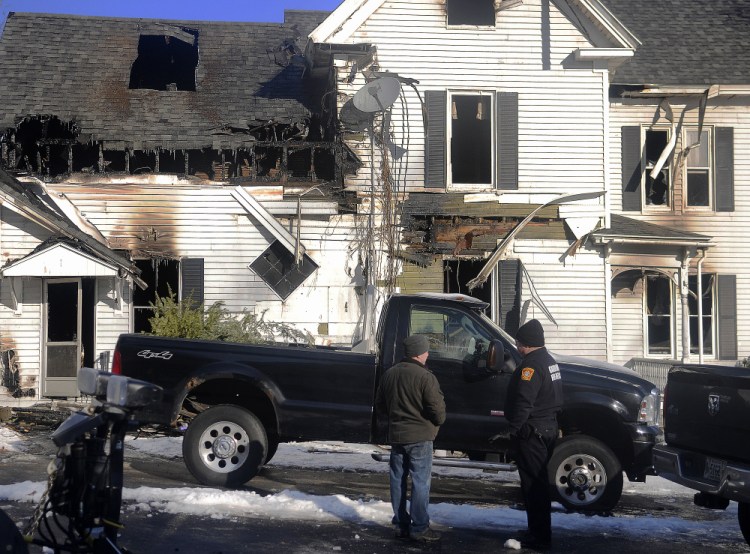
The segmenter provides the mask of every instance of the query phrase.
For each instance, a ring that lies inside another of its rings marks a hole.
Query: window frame
[[[643,349],[644,357],[653,358],[674,358],[675,354],[675,289],[673,280],[668,276],[660,274],[648,274],[643,277],[642,312],[643,324]],[[649,322],[649,318],[657,316],[661,314],[649,314],[648,303],[648,297],[649,279],[666,279],[669,285],[669,352],[651,352],[651,347],[649,333],[650,327]]]
[[[707,190],[708,201],[708,205],[693,205],[688,203],[689,197],[689,188],[688,178],[690,171],[689,162],[689,158],[692,151],[685,157],[685,161],[682,168],[683,206],[686,210],[705,211],[714,211],[716,190],[716,180],[715,173],[716,169],[715,132],[713,126],[703,126],[701,131],[706,134],[709,142],[707,151],[708,159],[708,166],[700,166],[692,169],[706,170],[708,178],[708,192]],[[682,137],[683,150],[689,145],[687,141],[687,133],[690,131],[698,131],[698,126],[687,126],[682,129]]]
[[[136,266],[139,267],[146,264],[156,265],[153,272],[145,271],[140,276],[149,284],[148,288],[142,293],[154,297],[147,302],[154,302],[159,294],[159,288],[168,287],[175,296],[177,301],[181,301],[181,297],[182,291],[181,260],[166,258],[140,258],[135,260]],[[152,331],[149,324],[145,329],[139,325],[140,319],[139,314],[152,314],[146,318],[146,321],[155,315],[155,309],[146,304],[137,303],[136,296],[141,296],[140,292],[134,291],[130,306],[133,324],[133,332]],[[158,265],[163,263],[167,266],[164,270],[168,273],[162,278],[160,278]],[[176,286],[174,289],[170,286],[176,277]],[[157,298],[168,298],[164,294]],[[160,287],[160,283],[164,285]]]
[[[446,189],[450,191],[480,191],[495,190],[497,183],[497,143],[498,139],[497,118],[497,91],[493,89],[451,89],[447,90],[446,122],[446,145],[445,149],[447,158]],[[453,124],[453,102],[454,96],[475,96],[483,99],[488,97],[490,105],[489,114],[483,114],[483,120],[487,118],[490,124],[489,165],[489,183],[454,183],[453,170],[453,150],[452,146],[454,133]]]
[[[711,307],[711,312],[708,316],[704,310],[702,314],[703,319],[710,318],[709,333],[711,341],[711,350],[708,354],[704,347],[703,356],[710,359],[718,359],[717,353],[718,341],[718,296],[717,285],[718,279],[716,274],[708,273],[701,273],[701,282],[704,288],[710,295],[710,302],[707,304]],[[690,306],[690,302],[688,302],[688,315],[690,330],[690,355],[699,355],[698,342],[693,343],[692,328],[693,319],[698,320],[698,313],[692,313]],[[697,289],[697,274],[690,274],[688,277],[688,287],[690,298],[697,302],[696,287]],[[705,343],[707,332],[704,324],[703,334]]]
[[[651,165],[648,160],[646,144],[647,145],[648,132],[666,132],[666,144],[668,144],[672,137],[673,130],[671,126],[658,125],[645,126],[641,126],[641,183],[640,187],[641,191],[641,208],[642,212],[653,211],[672,211],[674,207],[674,173],[672,165],[673,161],[673,154],[670,154],[661,171],[667,171],[667,183],[666,202],[662,205],[649,203],[647,194],[648,189],[647,185],[650,171],[655,163],[658,161],[658,156]]]
[[[282,302],[286,301],[291,295],[301,287],[304,283],[320,266],[307,254],[303,252],[301,264],[294,263],[294,253],[289,251],[280,239],[275,239],[247,266]],[[279,271],[279,265],[289,268],[286,272]],[[269,256],[275,256],[273,263],[269,262]],[[281,285],[286,284],[290,287],[285,291]]]
[[[465,0],[445,0],[445,14],[446,28],[451,29],[470,29],[475,30],[478,28],[496,28],[497,24],[497,12],[495,0],[481,0],[490,5],[493,13],[492,23],[450,23],[450,14],[451,10],[450,6],[451,2],[455,2],[456,4],[465,5]]]

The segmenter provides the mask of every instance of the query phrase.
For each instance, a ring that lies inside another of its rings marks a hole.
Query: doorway
[[[41,394],[46,397],[76,397],[80,395],[77,385],[78,368],[84,365],[93,363],[94,343],[95,282],[93,278],[65,278],[44,280],[43,376]]]

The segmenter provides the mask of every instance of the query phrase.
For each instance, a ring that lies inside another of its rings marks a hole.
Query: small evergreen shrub
[[[203,304],[198,304],[189,298],[179,303],[170,289],[167,297],[157,298],[150,305],[154,310],[154,316],[149,319],[153,335],[180,338],[218,340],[243,343],[260,344],[276,342],[288,342],[314,344],[314,339],[311,334],[286,323],[271,322],[264,319],[265,311],[259,315],[244,313],[239,318],[227,311],[223,302],[216,302],[206,309]]]

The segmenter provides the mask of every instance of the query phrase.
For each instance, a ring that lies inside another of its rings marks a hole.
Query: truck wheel
[[[750,503],[744,502],[738,502],[738,520],[741,531],[746,542],[750,545]]]
[[[269,438],[264,464],[266,464],[271,461],[271,460],[277,451],[279,444],[278,440],[270,440]]]
[[[183,440],[183,458],[187,467],[191,473],[201,484],[234,487],[242,485],[256,475],[265,460],[268,446],[265,429],[256,416],[244,408],[232,405],[220,405],[208,409],[195,417],[189,425]]]
[[[612,509],[618,502],[622,493],[623,483],[622,468],[615,454],[604,444],[596,439],[586,436],[570,436],[558,440],[548,466],[548,474],[553,490],[552,498],[560,501],[567,509],[589,511],[607,511]]]

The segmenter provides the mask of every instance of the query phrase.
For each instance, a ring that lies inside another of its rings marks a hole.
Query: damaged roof
[[[70,245],[77,245],[76,248],[91,253],[98,258],[112,263],[134,278],[138,282],[143,283],[138,276],[140,272],[133,262],[119,253],[100,243],[79,229],[64,216],[53,210],[25,186],[0,168],[0,203],[7,203],[31,219],[38,222],[57,235],[44,242],[44,248],[55,242],[64,242]]]
[[[269,23],[179,21],[22,13],[9,13],[0,44],[0,131],[14,126],[25,116],[53,115],[64,121],[74,121],[81,131],[79,142],[103,141],[105,148],[146,150],[157,147],[169,149],[232,148],[252,139],[245,133],[249,128],[270,122],[289,123],[306,120],[320,107],[303,78],[304,66],[292,61],[290,52],[304,50],[306,34],[327,16],[327,11],[287,11],[285,24]],[[131,71],[137,58],[142,35],[158,41],[182,41],[183,49],[197,53],[197,65],[194,70],[194,90],[156,90],[149,88],[131,88]]]
[[[602,0],[606,6],[643,44],[636,49],[634,57],[617,68],[611,76],[610,83],[617,85],[687,86],[694,85],[744,85],[750,82],[750,0]]]

